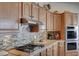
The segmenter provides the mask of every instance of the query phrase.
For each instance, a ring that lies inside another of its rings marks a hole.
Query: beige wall
[[[76,13],[79,13],[79,3],[78,2],[72,3],[74,2],[47,2],[49,3],[41,2],[43,3],[38,3],[42,6],[45,4],[51,3],[50,4],[52,7],[50,11],[53,11],[51,12],[55,11],[59,11],[60,13],[64,11],[68,11]]]

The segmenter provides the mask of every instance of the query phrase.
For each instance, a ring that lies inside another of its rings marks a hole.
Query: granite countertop
[[[12,49],[11,49],[7,51],[8,53],[8,55],[19,56],[27,56],[34,55],[34,54],[39,52],[43,49],[47,48],[52,45],[60,41],[64,42],[64,40],[46,40],[43,42],[38,44],[44,44],[45,46],[44,47],[37,50],[31,53],[21,51],[14,49],[16,48]],[[37,44],[37,43],[36,42],[36,44]]]

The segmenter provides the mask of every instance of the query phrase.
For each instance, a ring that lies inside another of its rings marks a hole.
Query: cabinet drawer
[[[33,56],[40,56],[40,53],[38,53]]]
[[[41,56],[46,56],[46,50],[44,50],[41,52]]]
[[[52,56],[52,48],[48,48],[47,51],[47,56]]]
[[[66,52],[66,56],[78,56],[78,52],[72,52],[74,51],[70,52]]]

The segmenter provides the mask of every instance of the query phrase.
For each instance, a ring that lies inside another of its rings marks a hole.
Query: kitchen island
[[[10,49],[6,51],[7,53],[6,57],[7,55],[10,56],[64,56],[65,55],[64,51],[65,52],[64,46],[64,42],[66,41],[62,40],[45,40],[42,42],[35,42],[35,44],[43,44],[45,46],[41,48],[29,53],[30,52],[26,52],[18,50],[14,48]]]

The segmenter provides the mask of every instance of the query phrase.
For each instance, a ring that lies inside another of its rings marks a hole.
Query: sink
[[[26,52],[32,52],[45,46],[41,44],[42,45],[30,44],[25,44],[27,45],[16,47],[15,48],[15,49]]]

